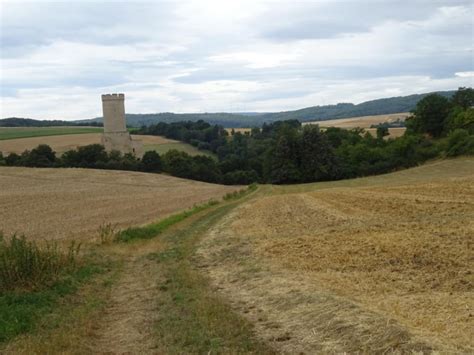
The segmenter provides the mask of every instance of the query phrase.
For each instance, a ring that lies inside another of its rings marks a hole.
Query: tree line
[[[130,153],[122,154],[117,151],[107,152],[103,146],[99,144],[88,145],[67,151],[58,157],[49,145],[43,144],[29,151],[25,151],[21,154],[11,153],[4,157],[0,151],[0,165],[13,166],[38,167],[67,168],[71,167],[116,170],[137,171],[153,173],[168,173],[175,176],[209,182],[219,182],[219,175],[217,164],[214,159],[203,155],[192,156],[181,151],[171,150],[160,156],[156,151],[148,151],[140,158]]]
[[[323,131],[316,125],[303,125],[297,120],[279,121],[267,124],[243,134],[232,130],[230,134],[222,127],[202,121],[192,122],[160,123],[139,129],[135,134],[158,135],[186,142],[195,146],[199,149],[213,152],[216,158],[201,155],[193,156],[181,151],[171,150],[161,156],[155,152],[147,152],[141,159],[129,154],[122,155],[117,152],[107,153],[101,145],[83,146],[57,157],[51,148],[43,145],[19,155],[11,154],[6,157],[0,156],[0,164],[16,166],[33,166],[78,167],[143,171],[148,172],[164,172],[174,176],[216,183],[231,184],[269,183],[280,184],[302,183],[349,178],[384,173],[417,165],[429,159],[446,156],[454,156],[474,153],[474,89],[461,87],[450,99],[438,94],[429,95],[419,101],[411,117],[406,120],[407,131],[399,138],[387,138],[388,128],[379,126],[376,138],[361,129],[329,128]]]

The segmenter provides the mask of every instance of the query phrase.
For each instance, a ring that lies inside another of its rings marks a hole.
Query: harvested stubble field
[[[99,227],[109,223],[120,228],[138,225],[162,219],[168,215],[214,198],[218,199],[227,193],[239,188],[210,184],[177,178],[164,175],[133,172],[80,169],[42,169],[7,167],[0,167],[0,228],[7,236],[14,233],[25,234],[27,238],[44,239],[61,239],[72,238],[80,240],[86,240],[96,237]]]
[[[472,333],[474,325],[473,265],[474,209],[474,158],[463,158],[435,163],[401,172],[377,177],[328,183],[268,188],[266,194],[243,205],[212,231],[202,243],[200,253],[202,261],[216,287],[234,303],[234,307],[256,323],[257,334],[273,342],[277,349],[290,352],[399,351],[403,352],[439,350],[443,352],[474,352]]]
[[[398,127],[394,128],[389,128],[388,131],[389,133],[387,137],[390,138],[397,138],[403,136],[404,132],[405,134],[406,128],[404,127]],[[370,133],[372,136],[376,137],[377,133],[377,129],[375,128],[366,128],[365,131]]]
[[[363,116],[347,118],[319,121],[304,122],[303,125],[312,124],[317,124],[321,127],[328,127],[351,128],[370,128],[371,125],[387,122],[391,122],[395,121],[399,118],[402,122],[411,114],[407,112],[402,113],[388,114],[383,115]]]
[[[36,147],[40,144],[47,144],[57,153],[61,154],[68,150],[75,149],[80,146],[101,143],[101,133],[84,133],[82,134],[77,134],[57,135],[14,139],[0,140],[0,152],[7,153],[15,153],[19,154],[26,150],[30,150]],[[155,147],[162,145],[176,144],[181,142],[158,136],[136,135],[132,135],[132,139],[142,141],[146,151],[148,146]]]

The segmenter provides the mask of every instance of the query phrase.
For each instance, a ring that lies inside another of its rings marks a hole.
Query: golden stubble
[[[282,292],[293,289],[311,298],[319,292],[351,302],[366,310],[395,321],[425,343],[441,349],[474,349],[474,343],[471,336],[474,323],[473,273],[474,202],[474,168],[470,173],[466,166],[472,166],[472,160],[460,159],[412,170],[409,184],[397,179],[400,175],[385,176],[386,184],[381,184],[347,187],[341,185],[318,190],[316,184],[305,192],[284,194],[284,188],[278,190],[280,194],[261,197],[242,206],[214,239],[214,245],[204,244],[203,249],[213,250],[214,255],[224,255],[226,249],[240,254],[240,260],[250,261],[267,272],[254,272],[263,281],[249,291],[258,287],[261,294],[268,284],[267,292],[274,294],[273,299],[281,297],[279,306],[272,310],[288,323],[292,318],[290,312],[298,314],[292,306],[285,312],[285,306],[293,301],[285,295],[275,295],[279,283]],[[225,283],[232,275],[220,266],[210,267],[211,276],[228,287],[238,283],[239,276],[232,282]],[[308,301],[305,310],[310,313],[319,307],[316,303]],[[352,319],[353,323],[364,324],[362,319]],[[437,174],[443,166],[447,169],[443,174]],[[246,288],[243,280],[240,287]]]
[[[24,234],[27,238],[52,240],[71,239],[82,241],[96,237],[101,226],[110,224],[118,229],[160,220],[176,212],[213,199],[218,199],[225,194],[241,188],[204,183],[159,174],[85,169],[47,169],[3,167],[0,170],[0,228],[5,235]]]

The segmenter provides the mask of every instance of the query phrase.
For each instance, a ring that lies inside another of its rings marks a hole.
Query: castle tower
[[[124,104],[125,97],[124,94],[110,94],[106,95],[102,95],[102,102],[104,122],[104,133],[122,133],[127,132],[126,126],[126,122]]]
[[[124,154],[127,153],[131,153],[140,156],[142,153],[142,147],[140,141],[133,141],[126,127],[126,123],[124,103],[125,98],[124,94],[107,94],[102,96],[103,119],[104,127],[104,132],[102,136],[102,143],[108,152],[115,150]]]

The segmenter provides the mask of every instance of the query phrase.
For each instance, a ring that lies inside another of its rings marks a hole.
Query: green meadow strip
[[[258,185],[254,183],[250,185],[245,189],[242,189],[231,193],[227,193],[223,198],[224,201],[228,201],[240,199],[241,198],[252,192],[257,190],[258,186]]]
[[[96,127],[70,127],[66,126],[64,127],[25,127],[20,128],[0,127],[0,140],[7,140],[12,139],[27,138],[47,136],[68,135],[80,134],[95,133],[102,133],[104,128]]]
[[[116,237],[116,241],[123,242],[128,242],[137,239],[149,239],[154,237],[160,234],[168,228],[173,225],[180,222],[189,217],[208,208],[219,204],[219,202],[215,200],[212,200],[204,204],[197,205],[190,209],[184,211],[180,213],[172,215],[156,223],[155,223],[140,227],[131,227],[119,232]]]
[[[196,205],[190,209],[184,211],[170,216],[158,222],[139,227],[131,227],[117,233],[114,241],[121,242],[129,242],[136,239],[150,239],[160,234],[173,225],[182,221],[191,216],[208,208],[219,204],[220,202],[215,200],[211,200],[208,202],[200,205]],[[254,191],[256,191],[259,185],[251,184],[246,188],[241,190],[226,194],[223,198],[224,201],[231,201],[239,199]]]

